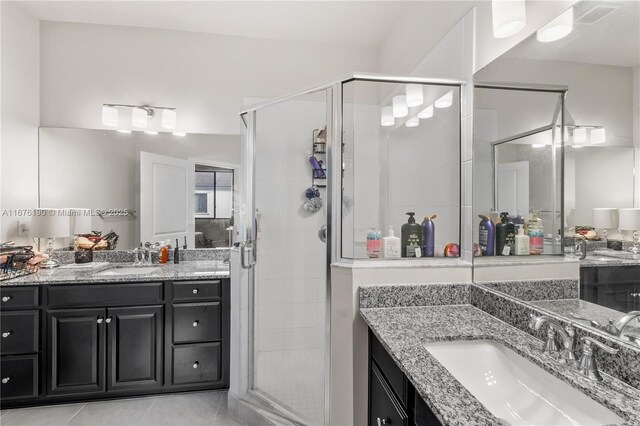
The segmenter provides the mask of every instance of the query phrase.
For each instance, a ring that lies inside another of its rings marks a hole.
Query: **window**
[[[196,218],[204,218],[227,219],[231,218],[233,206],[233,171],[217,171],[196,171],[195,206],[195,214]]]

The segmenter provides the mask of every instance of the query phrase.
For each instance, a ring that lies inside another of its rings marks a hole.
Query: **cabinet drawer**
[[[222,285],[221,280],[213,280],[209,281],[189,281],[173,282],[173,301],[193,301],[213,299],[220,299],[222,296]]]
[[[397,365],[391,356],[382,345],[373,333],[370,333],[370,341],[371,355],[385,378],[404,406],[408,406],[409,383],[401,369]]]
[[[371,382],[370,387],[369,416],[369,426],[378,426],[381,424],[408,426],[409,419],[405,410],[402,406],[376,366],[372,363],[370,377]]]
[[[33,308],[38,306],[39,302],[38,294],[39,288],[37,287],[14,287],[8,286],[0,289],[0,306],[2,310],[17,308],[15,309]]]
[[[2,400],[36,397],[38,396],[38,355],[24,355],[18,356],[5,357],[0,361],[2,381],[1,386]]]
[[[222,365],[221,361],[222,357],[222,346],[220,342],[188,345],[173,346],[173,384],[182,384],[217,381],[221,380]]]
[[[141,304],[156,304],[163,301],[163,282],[151,282],[149,283],[105,284],[95,285],[57,285],[48,287],[48,307],[96,307],[130,305]]]
[[[221,302],[207,302],[205,303],[173,305],[173,343],[202,342],[220,340],[222,333],[221,334],[222,315]]]
[[[0,324],[1,335],[0,340],[0,355],[19,354],[25,354],[38,352],[39,311],[10,311],[8,312],[2,312],[0,316],[1,321]]]

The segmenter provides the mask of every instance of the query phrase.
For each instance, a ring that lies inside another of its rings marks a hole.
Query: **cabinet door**
[[[48,363],[48,394],[58,394],[100,392],[105,390],[104,382],[105,368],[105,325],[104,321],[105,309],[69,309],[48,311],[47,315]]]
[[[116,308],[108,309],[106,322],[108,334],[108,389],[119,389],[135,387],[136,389],[162,387],[162,354],[163,306],[144,306],[142,307]]]
[[[370,426],[392,425],[403,426],[408,426],[409,422],[408,415],[388,385],[382,374],[374,363],[372,363],[370,373],[369,422]]]

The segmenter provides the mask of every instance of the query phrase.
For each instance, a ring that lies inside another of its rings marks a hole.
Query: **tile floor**
[[[209,391],[203,392],[184,393],[105,401],[4,410],[0,414],[0,426],[64,426],[116,426],[149,425],[194,426],[198,425],[219,426],[245,426],[242,422],[231,415],[227,408],[227,391]]]

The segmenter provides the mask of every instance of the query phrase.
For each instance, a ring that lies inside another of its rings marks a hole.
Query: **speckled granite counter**
[[[0,286],[32,285],[47,284],[107,283],[128,282],[141,282],[171,280],[204,279],[225,278],[229,277],[229,266],[221,261],[187,261],[177,264],[170,263],[164,264],[155,264],[141,267],[151,267],[154,271],[144,274],[97,275],[110,268],[129,267],[133,264],[121,263],[113,263],[96,269],[88,270],[63,269],[59,268],[49,269],[41,269],[36,273],[0,282]]]
[[[581,260],[580,265],[582,267],[602,267],[625,266],[634,266],[640,265],[640,255],[633,255],[622,257],[616,257],[604,255],[597,251],[592,254],[589,254],[585,259]]]
[[[498,425],[501,421],[494,416],[465,388],[423,347],[424,343],[432,341],[484,339],[497,341],[575,387],[626,419],[625,425],[640,425],[640,391],[605,374],[603,383],[595,383],[566,368],[566,366],[554,363],[543,357],[538,348],[542,346],[541,341],[469,305],[388,308],[361,308],[361,315],[430,408],[445,425]]]

